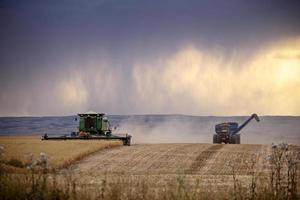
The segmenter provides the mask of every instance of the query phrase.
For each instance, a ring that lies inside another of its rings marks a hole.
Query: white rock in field
[[[46,153],[41,152],[40,155],[39,160],[38,158],[34,164],[33,163],[34,167],[36,165],[42,166],[47,168],[48,166],[48,158]]]
[[[40,154],[40,162],[43,164],[47,164],[48,159],[46,154],[42,152]]]
[[[0,155],[1,157],[4,153],[4,147],[0,145]]]

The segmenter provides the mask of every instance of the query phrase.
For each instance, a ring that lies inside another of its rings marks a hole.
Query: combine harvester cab
[[[223,143],[228,144],[240,144],[240,133],[239,133],[254,117],[258,123],[260,120],[257,114],[252,114],[240,127],[237,122],[229,122],[218,124],[215,127],[215,131],[217,133],[213,135],[213,143],[219,144]]]
[[[69,135],[57,136],[48,136],[46,133],[42,138],[42,140],[56,140],[83,139],[90,140],[94,139],[107,140],[115,140],[117,139],[122,140],[124,145],[129,146],[130,146],[131,142],[131,135],[125,134],[112,134],[112,132],[108,118],[102,113],[86,112],[88,113],[78,114],[79,118],[79,125],[78,132],[73,132]]]

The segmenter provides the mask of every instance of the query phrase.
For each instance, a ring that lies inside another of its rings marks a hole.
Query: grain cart
[[[104,115],[106,114],[101,113],[87,112],[89,113],[78,114],[79,118],[79,125],[78,132],[73,132],[69,135],[55,136],[48,136],[46,133],[42,138],[42,140],[71,140],[79,139],[92,140],[96,139],[105,140],[112,140],[117,139],[122,140],[124,145],[130,146],[131,140],[131,135],[125,134],[112,134],[112,132],[108,118]],[[77,120],[77,118],[74,119]]]
[[[237,122],[229,122],[218,124],[215,126],[215,130],[216,134],[213,135],[213,143],[217,143],[219,144],[223,143],[228,144],[240,144],[240,135],[239,133],[254,117],[258,123],[260,120],[257,114],[252,114],[240,127]]]

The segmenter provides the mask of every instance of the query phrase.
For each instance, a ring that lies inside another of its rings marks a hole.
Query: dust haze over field
[[[247,116],[241,117],[209,117],[193,116],[175,115],[165,116],[133,116],[122,120],[119,125],[116,131],[127,132],[133,135],[133,143],[212,143],[212,136],[215,131],[214,129],[216,124],[224,122],[238,122],[240,126],[248,117]],[[300,129],[298,125],[300,121],[299,117],[262,116],[260,122],[258,123],[254,120],[249,123],[245,128],[241,130],[241,142],[247,144],[267,144],[283,142],[283,141],[294,144],[300,144]]]

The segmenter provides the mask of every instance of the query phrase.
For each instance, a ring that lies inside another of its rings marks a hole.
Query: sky
[[[1,0],[0,8],[0,116],[31,116],[70,115],[91,110],[111,114],[175,114],[198,115],[248,115],[255,112],[261,115],[300,115],[300,1],[296,0],[176,0],[88,0],[84,1],[74,0]]]

